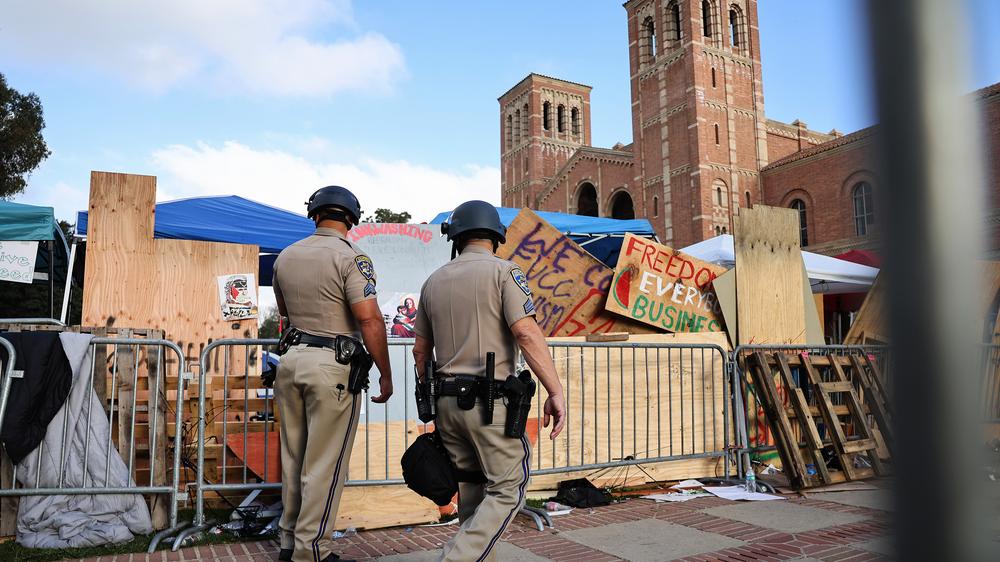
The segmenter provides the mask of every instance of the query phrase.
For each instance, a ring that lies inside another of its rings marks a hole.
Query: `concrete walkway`
[[[621,560],[651,561],[672,560],[708,561],[789,560],[876,560],[889,559],[888,490],[878,489],[869,491],[833,492],[766,502],[731,502],[712,497],[680,503],[658,503],[640,498],[596,509],[578,509],[569,515],[555,518],[555,528],[539,532],[520,516],[510,528],[498,553],[502,561],[568,561],[581,562]],[[366,531],[337,541],[336,552],[345,558],[399,562],[418,562],[435,560],[440,548],[455,532],[454,525]],[[88,562],[195,560],[214,560],[224,562],[277,560],[277,545],[271,542],[195,547],[176,552],[159,552],[153,555],[122,555],[88,559]]]

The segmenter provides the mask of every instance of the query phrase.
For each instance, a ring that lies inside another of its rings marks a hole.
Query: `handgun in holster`
[[[276,352],[277,355],[283,355],[292,347],[299,344],[303,333],[295,327],[289,325],[280,335],[280,337]]]
[[[527,419],[530,411],[532,399],[536,391],[536,384],[529,371],[525,369],[517,376],[509,375],[504,383],[503,390],[507,404],[507,412],[504,431],[505,436],[512,438],[522,438],[525,432]]]
[[[436,382],[435,377],[436,365],[431,361],[427,361],[425,364],[424,378],[421,380],[418,373],[415,389],[415,394],[418,416],[423,423],[428,423],[432,421],[436,418]]]
[[[337,363],[350,366],[347,390],[355,395],[369,388],[369,373],[373,363],[373,358],[365,349],[362,343],[353,337],[338,335],[335,339],[334,349]]]

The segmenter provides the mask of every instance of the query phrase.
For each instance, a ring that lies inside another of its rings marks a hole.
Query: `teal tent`
[[[36,241],[54,240],[54,233],[58,228],[54,218],[53,208],[22,204],[4,201],[0,201],[0,240],[9,241]]]
[[[64,294],[63,318],[65,318],[66,302],[68,301],[73,253],[70,249],[63,233],[55,219],[52,207],[36,206],[5,201],[0,200],[0,241],[40,241],[38,255],[36,260],[34,277],[36,281],[46,281],[49,286],[48,305],[49,318],[58,318],[55,301],[55,287],[57,283],[65,285]],[[17,316],[17,310],[11,311],[5,310],[3,316]],[[19,287],[10,286],[4,288],[9,292],[14,293]]]

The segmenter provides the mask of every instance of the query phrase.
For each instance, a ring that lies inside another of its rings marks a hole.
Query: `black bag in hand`
[[[439,506],[448,506],[458,490],[458,482],[452,462],[439,436],[436,432],[419,435],[404,453],[401,459],[403,478],[409,488],[418,494],[433,501]]]

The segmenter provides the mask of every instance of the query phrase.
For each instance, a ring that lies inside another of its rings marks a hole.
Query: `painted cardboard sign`
[[[617,331],[636,333],[651,333],[650,329],[605,311],[605,303],[611,284],[613,271],[531,210],[523,209],[508,228],[506,243],[498,250],[497,255],[515,263],[523,270],[533,296],[537,322],[546,336],[579,336]]]
[[[0,281],[6,281],[32,284],[38,247],[38,241],[0,241]]]
[[[723,331],[722,313],[711,285],[715,278],[725,272],[725,268],[700,260],[648,239],[627,233],[614,274],[613,289],[606,305],[607,310],[670,332],[686,332]]]

